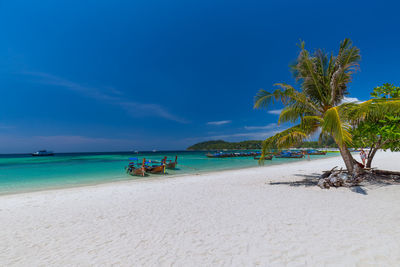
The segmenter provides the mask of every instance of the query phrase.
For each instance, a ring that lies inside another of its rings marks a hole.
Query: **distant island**
[[[231,150],[252,149],[261,149],[261,147],[262,141],[258,140],[254,140],[238,142],[228,142],[221,140],[215,140],[211,141],[207,141],[198,143],[191,146],[186,149],[189,150],[212,150],[227,149]]]
[[[224,149],[231,150],[246,150],[261,149],[262,145],[262,140],[251,140],[239,142],[229,142],[222,140],[213,140],[211,141],[207,141],[198,143],[191,146],[186,149],[189,150],[220,150]],[[327,140],[322,142],[314,141],[305,141],[293,147],[296,148],[319,148],[323,147],[330,148],[336,148],[337,146],[333,140]]]

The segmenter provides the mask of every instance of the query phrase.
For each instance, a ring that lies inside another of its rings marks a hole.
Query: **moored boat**
[[[280,153],[279,155],[275,155],[275,158],[303,158],[304,156],[303,154],[299,153],[285,152]]]
[[[222,154],[220,153],[215,153],[213,154],[209,153],[205,155],[209,158],[218,158],[222,157]]]
[[[35,152],[30,155],[34,156],[52,156],[55,154],[52,151],[42,150]]]
[[[148,173],[154,174],[158,174],[165,173],[165,163],[166,157],[164,157],[161,161],[149,160],[145,162],[145,171]]]
[[[137,158],[131,158],[132,162],[129,163],[128,167],[126,167],[126,169],[127,173],[133,176],[145,176],[145,158],[144,158],[141,166],[136,166],[134,165],[139,165],[138,160]]]
[[[243,157],[258,156],[262,153],[258,152],[238,152],[228,153],[218,152],[216,153],[210,153],[206,154],[207,157],[212,158],[224,158],[239,157]]]
[[[176,154],[175,161],[169,160],[166,159],[166,156],[165,159],[165,168],[168,169],[175,169],[178,163],[177,160],[178,156]]]
[[[163,165],[147,166],[145,166],[145,171],[153,174],[160,174],[165,173],[165,166],[163,163]]]
[[[263,160],[272,160],[273,156],[274,155],[265,155],[263,158]],[[254,159],[256,160],[260,160],[261,158],[261,156],[255,156]]]
[[[326,155],[326,152],[325,151],[313,150],[309,150],[305,152],[309,155]]]
[[[142,163],[138,163],[138,158],[130,158],[131,162],[130,162],[128,167],[126,167],[127,173],[131,174],[132,175],[136,175],[145,176],[145,173],[156,174],[165,173],[165,158],[160,162],[161,161],[146,160],[144,157]]]

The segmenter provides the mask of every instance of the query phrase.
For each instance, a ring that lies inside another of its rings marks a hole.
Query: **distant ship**
[[[55,154],[51,151],[43,150],[39,150],[41,151],[38,151],[34,153],[32,153],[32,156],[52,156]]]

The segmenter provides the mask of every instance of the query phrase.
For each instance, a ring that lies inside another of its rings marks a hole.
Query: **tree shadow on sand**
[[[302,186],[306,187],[317,186],[319,176],[321,175],[319,174],[314,173],[310,175],[299,174],[295,174],[294,176],[303,177],[304,179],[296,181],[280,182],[269,182],[270,185],[286,185],[293,186],[297,187]]]
[[[400,185],[400,180],[396,179],[392,179],[385,177],[376,177],[373,179],[368,179],[364,180],[361,184],[357,186],[352,186],[348,188],[353,192],[364,195],[368,195],[367,190],[375,189],[380,187],[394,185]],[[317,186],[320,174],[314,173],[310,175],[302,174],[296,174],[293,176],[302,177],[304,179],[296,181],[278,182],[270,182],[267,184],[274,185],[285,185],[297,187],[310,187]]]

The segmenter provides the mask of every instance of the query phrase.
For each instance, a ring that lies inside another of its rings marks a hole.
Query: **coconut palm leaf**
[[[278,121],[278,125],[279,124],[286,122],[290,122],[295,123],[304,112],[304,111],[291,106],[288,106],[284,108],[280,114]]]
[[[324,119],[318,116],[303,116],[301,120],[303,125],[310,125],[317,124],[319,126],[323,124],[324,120]]]
[[[367,120],[378,121],[383,118],[388,114],[400,114],[400,99],[396,98],[390,99],[371,99],[367,101],[360,103],[352,103],[342,104],[341,108],[343,111],[343,117],[354,125],[357,125],[361,122]]]
[[[262,164],[264,160],[263,159],[266,154],[270,149],[279,148],[284,148],[300,142],[306,139],[308,136],[307,132],[305,132],[302,128],[301,130],[300,124],[298,124],[275,135],[270,137],[263,141],[262,146],[262,154],[260,158],[259,163]]]
[[[331,133],[334,138],[338,144],[339,145],[343,145],[347,143],[350,143],[352,139],[349,131],[351,126],[341,121],[339,110],[338,106],[330,108],[326,111],[323,119],[322,130],[325,132]]]
[[[308,125],[300,123],[266,139],[262,144],[262,155],[260,158],[259,162],[262,164],[264,157],[268,151],[268,150],[276,148],[281,149],[288,148],[294,145],[296,145],[302,142],[318,131],[319,126],[318,124]]]

